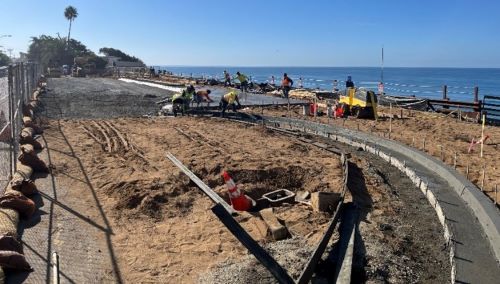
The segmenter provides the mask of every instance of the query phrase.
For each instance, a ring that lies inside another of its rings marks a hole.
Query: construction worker
[[[243,74],[238,71],[236,74],[237,79],[240,81],[240,88],[242,92],[246,92],[248,88],[248,78],[247,76]]]
[[[203,90],[197,91],[195,97],[194,95],[194,100],[197,104],[197,108],[198,107],[201,102],[205,102],[210,103],[214,101],[209,97],[209,95],[211,92],[211,90],[207,89],[208,90]]]
[[[221,117],[224,117],[226,109],[227,109],[229,105],[232,105],[233,111],[237,113],[237,105],[239,109],[241,106],[239,100],[237,91],[233,89],[228,93],[223,96],[222,97],[220,103],[221,113]]]
[[[185,111],[189,108],[189,105],[193,99],[193,98],[195,94],[195,89],[193,85],[189,85],[187,88],[180,93],[175,94],[172,98],[174,116],[176,116],[178,111],[180,111],[184,115]]]
[[[224,72],[224,85],[225,87],[230,86],[231,86],[231,76],[225,69]]]
[[[288,99],[290,89],[293,84],[293,80],[288,77],[286,72],[285,74],[284,72],[282,83],[281,85],[282,87],[284,98]]]

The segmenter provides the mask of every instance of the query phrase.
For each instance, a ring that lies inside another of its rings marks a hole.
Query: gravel
[[[242,283],[278,283],[267,269],[258,262],[253,255],[248,255],[237,262],[226,260],[204,274],[200,275],[199,283],[208,284],[218,283],[223,284]],[[296,237],[266,244],[264,247],[287,272],[294,279],[298,278],[314,249],[301,238]]]
[[[48,80],[48,92],[41,97],[44,108],[41,113],[48,118],[93,118],[136,117],[147,115],[153,115],[158,112],[159,106],[155,103],[161,100],[172,96],[173,92],[157,88],[135,84],[107,78],[52,78]]]

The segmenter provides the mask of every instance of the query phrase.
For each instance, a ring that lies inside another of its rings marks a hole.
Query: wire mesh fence
[[[19,63],[5,67],[0,67],[0,190],[4,189],[15,171],[17,167],[16,157],[19,152],[19,137],[22,129],[23,117],[23,106],[29,103],[32,93],[36,89],[40,71],[37,63]]]

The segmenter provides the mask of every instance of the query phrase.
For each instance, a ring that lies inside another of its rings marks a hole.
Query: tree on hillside
[[[10,64],[10,58],[5,54],[0,51],[0,66],[4,66]]]
[[[104,48],[99,49],[99,53],[105,54],[107,56],[112,56],[119,57],[122,61],[137,62],[144,63],[139,58],[132,56],[129,55],[125,53],[120,50],[112,48],[102,47]]]
[[[97,68],[101,69],[104,68],[107,62],[102,58],[98,56],[79,41],[74,39],[68,41],[64,38],[53,37],[45,35],[42,35],[38,37],[32,37],[32,41],[28,49],[28,58],[33,61],[39,62],[44,71],[48,67],[59,67],[63,65],[73,65],[75,57],[80,57],[87,58],[87,61],[95,62]]]
[[[67,40],[69,46],[70,39],[70,36],[72,23],[74,20],[78,15],[77,9],[74,7],[70,5],[71,6],[66,7],[64,13],[65,18],[69,21],[69,28]]]

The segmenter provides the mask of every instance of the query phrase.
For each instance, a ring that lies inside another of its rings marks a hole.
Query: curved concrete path
[[[407,173],[427,197],[433,206],[444,228],[445,238],[449,239],[450,259],[452,266],[451,281],[458,283],[497,283],[500,276],[500,268],[499,264],[500,254],[500,213],[493,203],[470,182],[454,170],[440,161],[418,150],[391,140],[385,139],[361,132],[334,126],[300,120],[274,117],[265,117],[267,125],[274,123],[276,127],[297,129],[302,131],[329,137],[338,141],[363,148],[378,155]]]

